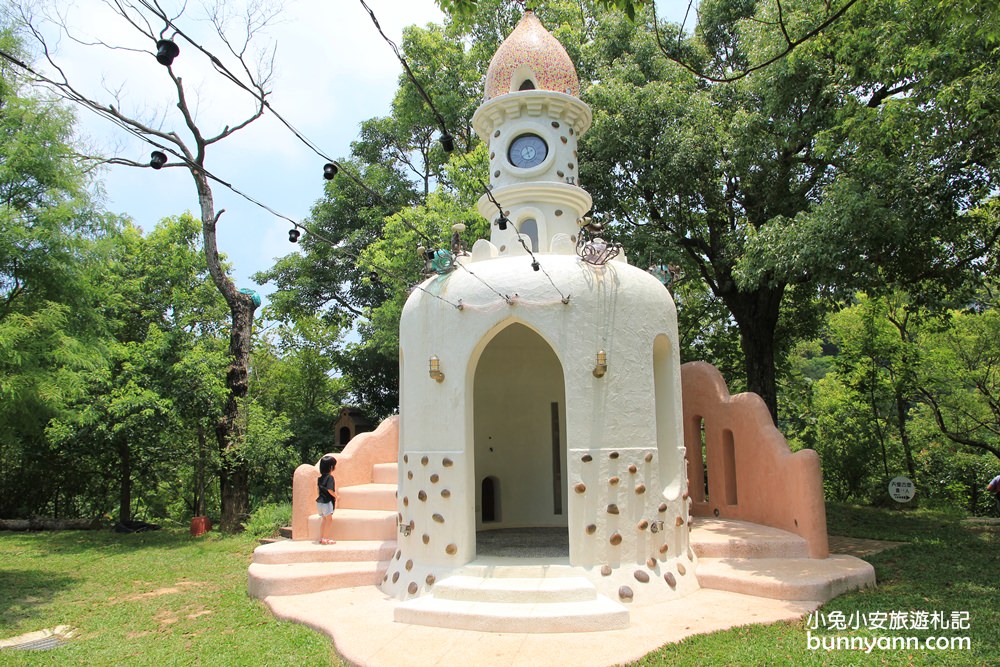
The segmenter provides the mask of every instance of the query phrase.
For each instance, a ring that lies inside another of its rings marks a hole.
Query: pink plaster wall
[[[337,461],[334,477],[337,488],[371,483],[373,479],[373,468],[375,464],[396,462],[398,453],[399,415],[387,418],[373,431],[360,434],[351,440],[341,453],[334,453]],[[318,460],[316,464],[302,464],[293,473],[293,495],[292,530],[293,540],[309,540],[308,522],[310,516],[316,513],[317,481],[319,474]]]
[[[829,552],[820,462],[816,451],[806,449],[791,453],[784,437],[774,425],[766,405],[758,395],[749,392],[731,396],[723,378],[715,367],[705,362],[690,362],[681,367],[685,448],[687,453],[688,479],[693,515],[737,519],[772,526],[800,535],[808,542],[811,558],[826,558]],[[706,466],[708,470],[708,491],[706,499],[704,480]],[[703,443],[706,463],[703,467]]]

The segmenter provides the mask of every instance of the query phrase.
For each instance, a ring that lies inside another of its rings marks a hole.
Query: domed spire
[[[492,59],[486,75],[484,101],[519,90],[538,89],[563,93],[579,97],[580,87],[576,70],[569,56],[561,44],[545,28],[531,10],[527,10],[515,29],[501,45]]]

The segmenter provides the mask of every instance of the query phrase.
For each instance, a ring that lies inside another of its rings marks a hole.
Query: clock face
[[[508,153],[509,162],[516,167],[523,168],[529,168],[541,164],[547,156],[547,143],[540,137],[533,134],[525,134],[517,137],[511,142]]]

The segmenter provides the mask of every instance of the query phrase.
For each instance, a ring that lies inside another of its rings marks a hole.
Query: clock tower
[[[489,146],[490,192],[479,199],[478,211],[491,222],[490,251],[495,256],[526,254],[525,246],[535,253],[569,253],[576,244],[580,218],[591,208],[592,199],[579,182],[578,139],[591,127],[592,115],[588,106],[579,99],[580,87],[576,70],[564,48],[542,25],[530,9],[493,57],[486,76],[484,101],[471,119],[477,134]]]

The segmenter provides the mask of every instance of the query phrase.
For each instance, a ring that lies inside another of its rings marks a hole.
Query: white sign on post
[[[900,476],[892,479],[889,484],[889,493],[893,500],[900,502],[908,502],[913,499],[915,492],[915,485],[910,479]]]

